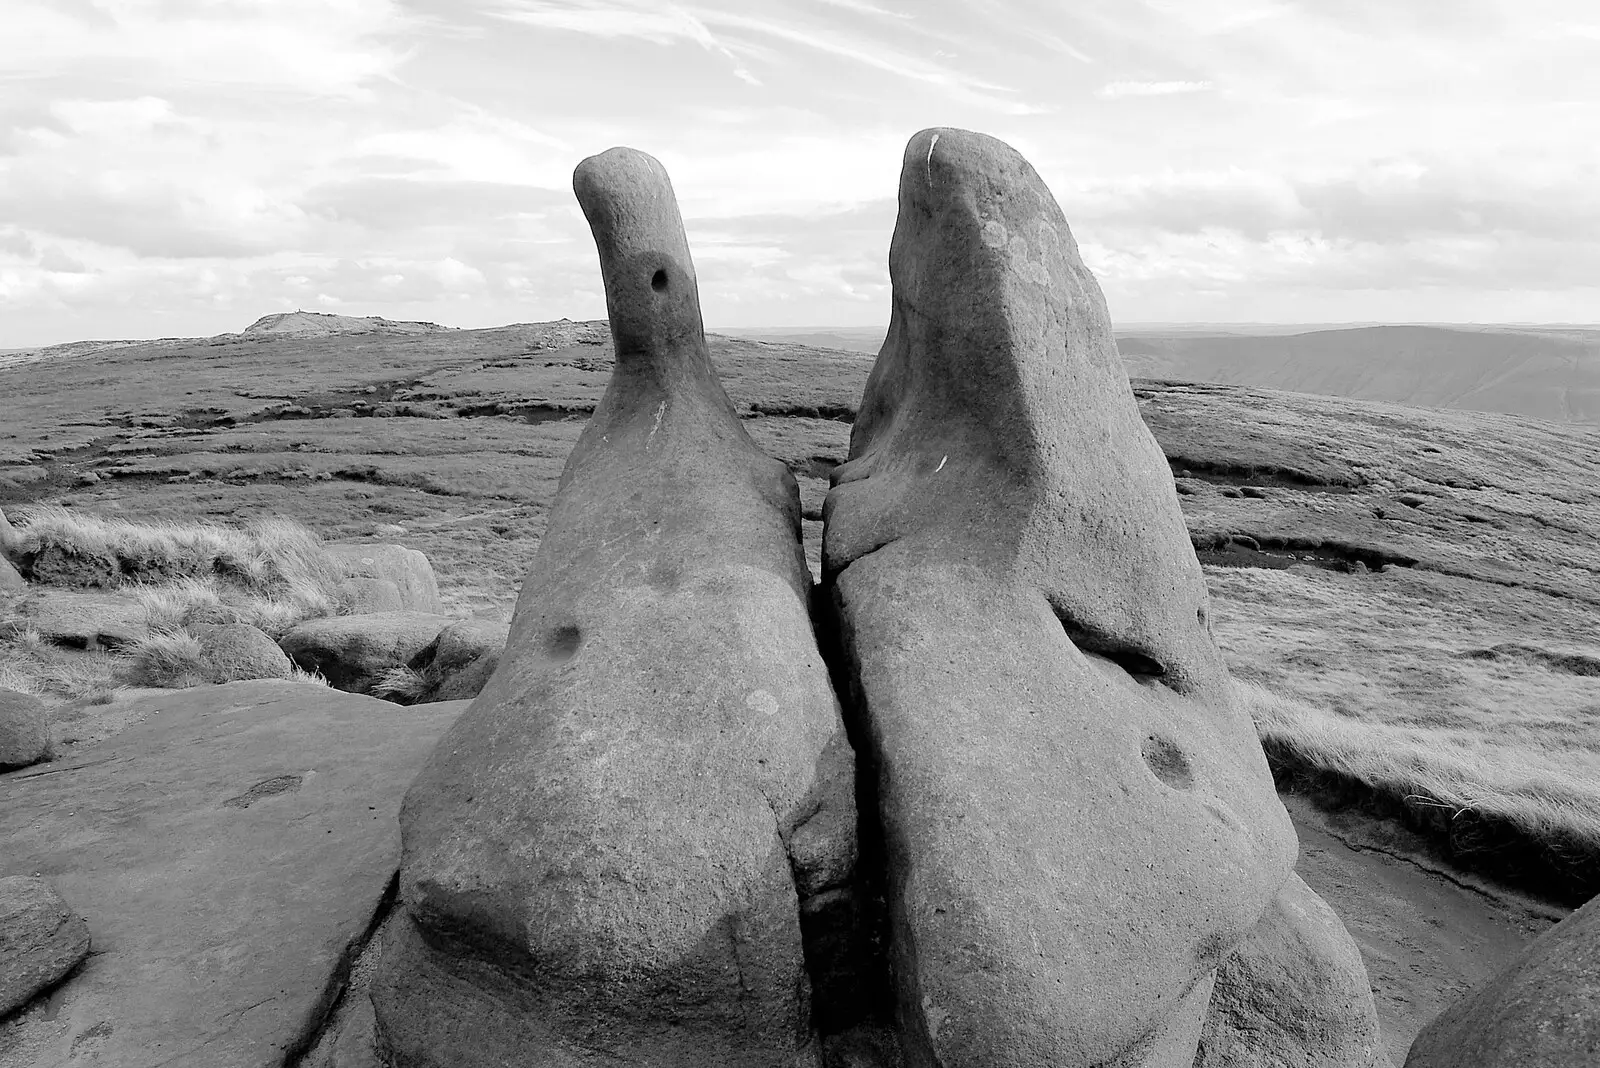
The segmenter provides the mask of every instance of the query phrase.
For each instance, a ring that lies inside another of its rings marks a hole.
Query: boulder
[[[1218,972],[1194,1068],[1393,1068],[1381,1042],[1379,1024],[1368,976],[1357,945],[1331,908],[1294,874],[1252,932],[1224,962]]]
[[[0,554],[0,595],[20,593],[26,589],[27,584],[15,567],[4,556]]]
[[[342,601],[349,614],[366,614],[405,611],[407,606],[399,588],[392,580],[367,577],[352,577],[341,582],[339,587]],[[424,611],[435,611],[438,609],[418,609]]]
[[[1429,1023],[1413,1042],[1404,1068],[1589,1068],[1600,1063],[1600,898],[1595,898],[1533,941],[1516,961]]]
[[[89,930],[83,918],[74,914],[45,878],[19,875],[0,877],[0,1018],[7,1016],[59,982],[87,956],[90,946]]]
[[[37,697],[9,690],[0,690],[0,771],[23,767],[48,759],[53,751],[48,709]]]
[[[66,647],[90,650],[115,650],[143,639],[149,635],[146,609],[135,597],[123,593],[47,588],[34,588],[26,600],[24,612],[28,623],[48,642]]]
[[[200,640],[205,682],[216,684],[257,679],[285,679],[290,677],[292,664],[279,645],[261,630],[247,623],[229,623],[212,626],[196,624],[189,628]]]
[[[0,876],[43,873],[86,920],[97,949],[58,993],[0,1024],[0,1068],[59,1068],[88,1064],[140,1068],[277,1068],[311,1044],[392,884],[400,853],[397,813],[403,789],[462,705],[440,704],[403,708],[368,698],[278,680],[163,693],[140,701],[142,722],[41,772],[23,771],[0,777]]]
[[[424,701],[470,699],[480,692],[496,668],[510,633],[509,624],[482,620],[467,620],[447,626],[432,643],[413,658],[408,666],[421,674],[428,685],[420,699]]]
[[[301,669],[322,674],[334,688],[361,693],[371,688],[386,671],[405,665],[434,639],[452,621],[446,616],[408,611],[318,618],[298,624],[279,641],[282,649]]]
[[[393,544],[366,544],[334,543],[326,546],[327,553],[343,567],[350,577],[386,580],[394,584],[400,595],[400,608],[406,611],[438,614],[444,611],[435,574],[426,555],[420,551]]]
[[[19,553],[21,545],[21,535],[9,521],[2,510],[0,510],[0,558],[9,560]]]
[[[1208,596],[1162,452],[1143,423],[1116,349],[1103,297],[1047,187],[1020,154],[995,139],[954,129],[919,132],[906,147],[891,254],[892,318],[825,505],[824,582],[884,827],[889,948],[908,1066],[1188,1065],[1193,1061],[1216,968],[1258,923],[1291,873],[1297,842],[1247,713],[1239,707],[1208,621]]]
[[[615,149],[580,163],[573,182],[599,249],[617,361],[608,387],[567,461],[537,555],[522,589],[499,670],[441,743],[407,795],[401,820],[405,848],[399,891],[407,922],[393,924],[372,989],[379,1037],[397,1068],[526,1064],[719,1068],[818,1065],[813,1019],[825,1030],[855,1006],[849,993],[813,1003],[807,967],[830,974],[829,937],[816,906],[850,887],[856,851],[852,755],[807,610],[810,584],[799,541],[800,502],[793,475],[753,445],[715,375],[702,332],[693,267],[670,184],[659,162],[635,150]]]

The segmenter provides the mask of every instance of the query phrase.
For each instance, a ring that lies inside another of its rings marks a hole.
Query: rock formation
[[[476,698],[496,668],[510,634],[507,624],[483,620],[467,620],[446,627],[431,644],[412,658],[407,665],[423,679],[424,688],[417,698],[419,702]]]
[[[407,708],[322,687],[259,680],[151,696],[128,705],[131,726],[89,751],[77,751],[45,768],[0,775],[0,978],[11,946],[28,931],[7,912],[6,878],[42,871],[92,935],[95,950],[59,991],[0,1023],[0,1068],[272,1068],[291,1063],[314,1035],[390,888],[401,852],[397,815],[404,789],[462,705],[438,704]],[[69,922],[46,946],[82,946]],[[36,959],[62,961],[71,955],[53,949]]]
[[[0,690],[0,772],[26,766],[50,758],[53,748],[48,709],[38,698],[31,695],[9,690]]]
[[[393,544],[334,543],[326,546],[327,553],[350,577],[385,580],[394,584],[399,593],[401,609],[414,612],[438,614],[444,611],[438,588],[436,575],[427,556],[421,551]]]
[[[400,893],[406,921],[394,923],[372,991],[380,1037],[398,1067],[502,1065],[790,1066],[818,1063],[805,953],[811,918],[831,914],[856,858],[852,756],[808,615],[809,579],[799,540],[800,506],[793,476],[753,446],[716,378],[704,343],[694,271],[669,180],[654,158],[617,148],[579,165],[573,183],[599,250],[616,355],[611,383],[565,466],[546,532],[516,608],[507,648],[488,686],[443,739],[405,799]]]
[[[234,623],[210,625],[196,623],[189,628],[200,642],[205,683],[217,684],[260,679],[285,679],[291,676],[291,661],[278,645],[263,631],[247,623]]]
[[[1415,1039],[1404,1068],[1587,1068],[1600,1063],[1600,898],[1596,898],[1536,939],[1512,965],[1435,1018]]]
[[[947,128],[919,133],[905,151],[891,261],[892,323],[826,504],[824,569],[878,793],[898,1014],[908,1065],[1190,1067],[1218,965],[1251,932],[1290,874],[1297,844],[1248,717],[1239,710],[1207,620],[1207,595],[1162,453],[1141,421],[1114,344],[1105,304],[1048,189],[1020,154],[990,137]]]
[[[19,876],[0,877],[0,1018],[9,1014],[61,981],[88,953],[91,941],[85,919],[73,913],[50,884],[43,877]]]
[[[352,692],[369,692],[386,672],[405,665],[453,622],[449,617],[414,611],[314,618],[296,625],[279,643],[283,651],[302,669],[323,675],[335,688]]]
[[[19,593],[26,589],[26,582],[9,560],[4,555],[0,553],[0,596]]]
[[[1381,1042],[1379,1024],[1368,978],[1358,947],[1331,908],[1297,875],[1293,875],[1246,940],[1224,961],[1214,987],[1195,1068],[1393,1068]]]

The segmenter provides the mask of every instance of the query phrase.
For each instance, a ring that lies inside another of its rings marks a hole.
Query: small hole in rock
[[[667,287],[668,281],[667,274],[664,269],[659,269],[652,275],[651,284],[652,289],[658,292],[664,291]]]
[[[569,624],[555,628],[550,634],[546,641],[545,653],[548,660],[559,663],[570,660],[578,651],[582,643],[581,632],[577,626]]]
[[[1142,756],[1156,778],[1166,785],[1175,789],[1190,789],[1194,780],[1192,768],[1186,756],[1176,743],[1157,735],[1150,735],[1142,745]]]

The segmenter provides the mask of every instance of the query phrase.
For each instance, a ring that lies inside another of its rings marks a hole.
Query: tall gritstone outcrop
[[[671,184],[659,162],[636,150],[614,149],[580,163],[573,184],[598,246],[617,360],[608,389],[565,466],[546,532],[518,601],[507,646],[487,687],[445,736],[406,797],[402,813],[401,922],[393,924],[373,990],[381,1045],[401,1068],[625,1065],[717,1068],[816,1065],[820,1058],[807,965],[828,974],[829,920],[856,864],[853,758],[808,613],[810,583],[799,536],[800,508],[794,477],[750,442],[716,377],[704,341],[695,276]]]
[[[1207,618],[1208,597],[1162,452],[1142,422],[1116,349],[1105,303],[1048,188],[1020,154],[992,137],[940,128],[915,135],[905,154],[889,265],[894,296],[889,334],[864,391],[847,461],[835,471],[825,511],[824,572],[865,761],[875,777],[897,1014],[909,1067],[1191,1068],[1218,965],[1256,926],[1291,874],[1297,842],[1248,717],[1237,705]]]

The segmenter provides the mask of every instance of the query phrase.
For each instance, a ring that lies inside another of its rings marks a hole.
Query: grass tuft
[[[321,673],[307,670],[302,668],[297,664],[291,664],[290,673],[288,681],[330,688],[331,684]]]
[[[242,528],[203,522],[140,523],[120,518],[99,516],[57,506],[39,505],[21,511],[16,525],[16,550],[23,556],[33,556],[52,546],[70,555],[111,559],[129,583],[169,586],[176,582],[215,580],[249,595],[274,601],[295,597],[295,591],[313,586],[332,602],[344,576],[338,563],[327,554],[319,536],[299,523],[284,517],[257,518]]]
[[[431,680],[422,673],[403,664],[386,670],[368,691],[373,696],[396,703],[408,705],[416,703],[431,687]]]
[[[1435,811],[1425,824],[1445,828],[1447,841],[1471,864],[1474,850],[1494,852],[1510,848],[1539,857],[1554,870],[1581,873],[1600,856],[1600,752],[1586,745],[1533,745],[1529,735],[1503,737],[1435,724],[1404,726],[1361,719],[1277,693],[1256,683],[1236,680],[1237,692],[1253,720],[1273,768],[1294,778],[1307,772],[1360,786],[1404,809]]]
[[[188,688],[205,683],[207,674],[200,640],[187,632],[181,631],[154,634],[135,643],[124,652],[125,662],[120,675],[124,685],[157,688]]]

